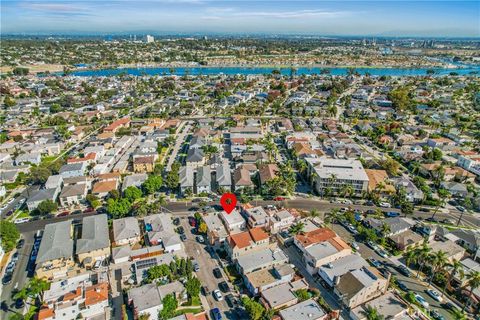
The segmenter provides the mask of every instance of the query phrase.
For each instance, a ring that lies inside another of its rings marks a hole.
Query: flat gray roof
[[[287,308],[280,311],[279,313],[283,320],[314,320],[319,319],[326,315],[326,313],[318,303],[312,299],[309,299]]]
[[[77,241],[77,248],[76,253],[78,254],[105,248],[110,247],[109,233],[108,229],[107,214],[102,214],[100,215],[96,215],[90,216],[83,218],[82,232],[81,237]]]
[[[62,258],[71,258],[73,255],[73,241],[71,238],[71,220],[64,221],[45,225],[45,228],[37,256],[37,263],[41,263]]]

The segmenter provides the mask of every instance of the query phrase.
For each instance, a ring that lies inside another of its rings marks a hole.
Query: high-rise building
[[[148,43],[153,43],[154,41],[154,37],[150,35],[146,35],[145,38],[145,42]]]

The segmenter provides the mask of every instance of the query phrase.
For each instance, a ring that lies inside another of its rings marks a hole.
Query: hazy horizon
[[[258,34],[283,35],[294,34],[303,35],[413,37],[480,37],[480,6],[478,1],[299,1],[207,1],[200,0],[112,1],[37,1],[11,0],[1,2],[1,24],[2,34],[37,34],[92,35],[142,33],[163,34],[207,34],[211,33],[224,34]]]

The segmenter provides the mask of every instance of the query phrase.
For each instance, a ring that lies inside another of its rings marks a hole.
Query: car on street
[[[18,250],[22,249],[25,243],[25,240],[24,239],[20,239],[17,244],[16,246],[16,250],[17,248]]]
[[[202,244],[205,243],[204,237],[202,236],[196,236],[196,238],[197,242]]]
[[[180,237],[181,241],[185,241],[187,238],[185,234],[180,234]]]
[[[222,318],[220,310],[217,308],[213,308],[212,310],[211,308],[211,312],[212,318],[214,320],[221,320]]]
[[[429,289],[426,291],[429,296],[430,296],[435,300],[442,303],[443,299],[441,295],[438,291],[431,289]]]
[[[214,298],[218,301],[222,301],[223,299],[223,297],[220,291],[221,290],[215,289],[217,290],[214,290],[213,294]]]
[[[381,265],[381,262],[373,258],[369,258],[368,261],[370,264],[377,268],[381,267],[382,263]]]
[[[457,206],[456,209],[461,212],[465,212],[467,210],[462,206]]]
[[[3,285],[7,285],[7,284],[11,283],[12,279],[12,273],[5,273],[4,277],[2,279],[2,283]]]
[[[181,226],[180,225],[177,229],[177,232],[180,234],[184,234],[185,231],[183,227]]]
[[[391,211],[393,212],[388,212],[384,213],[385,217],[387,217],[391,218],[400,216],[400,213],[396,212],[395,212]]]
[[[377,244],[372,241],[367,241],[366,244],[368,247],[374,250],[377,249],[378,245],[377,247]]]
[[[4,312],[8,312],[9,308],[7,301],[6,302],[5,300],[1,302],[1,304],[0,309],[4,311]]]
[[[347,228],[351,233],[355,235],[358,234],[358,230],[351,224],[349,224],[348,223]]]
[[[388,258],[389,256],[389,254],[384,250],[380,248],[377,248],[377,250],[375,250],[376,253],[383,258]]]
[[[355,242],[352,242],[351,245],[352,248],[358,251],[360,249],[359,245]]]
[[[400,281],[397,281],[397,284],[398,288],[406,292],[408,291],[408,287],[405,285],[406,284]]]
[[[429,308],[429,304],[422,296],[417,293],[415,293],[414,296],[415,300],[421,305],[425,308]]]
[[[385,208],[391,208],[391,204],[387,202],[380,202],[379,205],[380,207]]]
[[[217,279],[222,277],[222,274],[220,268],[216,267],[218,268],[214,268],[213,271],[213,273],[215,277],[216,279],[217,277]]]
[[[442,304],[442,307],[447,310],[455,311],[456,309],[458,312],[459,308],[456,305],[451,302],[448,301],[448,302]]]
[[[451,225],[455,224],[454,223],[451,219],[443,219],[441,222],[444,224]]]
[[[9,261],[11,262],[7,265],[6,269],[6,273],[13,273],[14,270],[16,265],[16,261]]]
[[[435,320],[445,320],[445,319],[437,310],[433,310],[430,312],[430,316]]]
[[[9,210],[6,215],[7,217],[12,215],[14,211],[13,210]]]
[[[210,292],[207,286],[202,286],[201,289],[203,295],[206,296],[210,293]]]
[[[229,294],[225,296],[225,301],[226,301],[228,306],[231,308],[233,308],[237,303],[233,295],[231,294]]]
[[[198,262],[194,261],[192,265],[193,265],[193,268],[194,272],[198,272],[200,270],[200,266]]]
[[[410,277],[411,275],[411,273],[409,269],[403,265],[401,265],[397,267],[398,271],[403,275],[407,277]]]
[[[229,292],[230,290],[229,286],[227,282],[223,281],[224,282],[219,283],[219,285],[218,285],[220,290],[225,293]]]
[[[20,298],[19,298],[15,300],[15,307],[16,309],[20,309],[24,307],[25,305],[24,300]]]
[[[177,216],[177,218],[173,219],[173,224],[177,226],[180,224],[180,220]]]
[[[15,263],[18,262],[19,256],[18,250],[17,252],[15,252],[12,256],[11,261]]]
[[[56,216],[58,217],[62,217],[67,216],[71,213],[69,211],[65,211],[60,213]]]

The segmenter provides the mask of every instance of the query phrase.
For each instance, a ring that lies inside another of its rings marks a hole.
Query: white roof
[[[318,303],[312,299],[309,299],[287,308],[280,311],[279,314],[283,320],[313,320],[320,319],[326,315],[326,313]]]
[[[360,161],[352,159],[335,159],[324,157],[319,158],[306,158],[306,161],[310,163],[311,166],[313,166],[316,173],[321,179],[329,179],[334,175],[337,180],[354,180],[369,181],[368,177]]]

